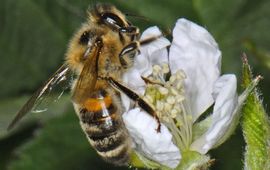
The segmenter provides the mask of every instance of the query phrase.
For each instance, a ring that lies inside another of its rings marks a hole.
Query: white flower
[[[156,109],[162,122],[161,133],[156,133],[157,124],[156,120],[136,105],[124,95],[122,97],[126,111],[123,115],[123,119],[130,134],[133,139],[135,150],[147,158],[155,161],[163,165],[173,168],[179,164],[183,150],[191,150],[196,151],[201,154],[205,154],[211,149],[222,143],[230,134],[238,117],[239,109],[244,100],[239,101],[236,90],[237,82],[235,75],[232,74],[220,75],[221,59],[221,53],[216,42],[206,29],[185,19],[179,19],[173,31],[173,40],[171,44],[164,36],[151,43],[140,48],[140,54],[134,58],[134,65],[123,77],[124,82],[138,93]],[[157,27],[150,27],[142,34],[141,39],[160,35],[161,33]],[[213,104],[212,114],[200,123],[197,119]],[[142,80],[141,75],[156,83],[147,84]],[[169,53],[166,49],[170,44]]]

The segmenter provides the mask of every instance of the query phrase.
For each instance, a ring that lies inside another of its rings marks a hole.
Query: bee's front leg
[[[136,52],[139,52],[139,47],[145,45],[146,45],[154,41],[163,36],[162,34],[158,36],[155,36],[141,40],[142,41],[134,41],[124,47],[120,53],[119,56],[120,63],[121,63],[123,67],[127,67],[128,64],[127,63],[124,58],[124,56],[128,55],[134,57],[135,57]]]
[[[138,38],[140,34],[139,32],[139,28],[134,26],[129,26],[127,27],[123,27],[119,28],[119,34],[120,38],[123,37],[123,33],[124,34],[129,36],[131,41],[137,40],[137,38]]]
[[[138,27],[134,26],[129,26],[127,27],[123,27],[119,28],[119,33],[123,34],[132,35],[139,35],[139,31]]]

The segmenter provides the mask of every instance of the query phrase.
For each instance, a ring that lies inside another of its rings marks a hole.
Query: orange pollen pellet
[[[112,98],[110,96],[106,96],[106,97],[102,99],[94,98],[89,98],[85,101],[84,106],[88,111],[96,112],[102,110],[104,107],[104,105],[107,109],[112,103]]]

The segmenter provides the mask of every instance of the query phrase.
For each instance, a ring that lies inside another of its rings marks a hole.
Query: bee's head
[[[93,9],[89,11],[89,16],[87,22],[83,24],[77,32],[70,41],[68,50],[66,54],[67,63],[68,63],[71,69],[78,73],[82,70],[83,64],[86,58],[90,55],[92,48],[97,42],[99,39],[104,45],[100,51],[102,57],[99,58],[99,67],[103,70],[117,70],[115,69],[121,66],[119,59],[119,55],[123,48],[131,42],[133,36],[128,34],[120,36],[120,29],[127,27],[131,24],[125,19],[125,16],[117,9],[114,6],[106,4],[96,4]]]

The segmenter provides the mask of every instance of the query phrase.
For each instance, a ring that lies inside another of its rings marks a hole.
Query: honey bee
[[[25,115],[32,110],[38,100],[43,100],[43,96],[51,90],[54,85],[59,83],[67,74],[71,72],[75,73],[76,77],[73,81],[71,89],[72,96],[72,100],[76,113],[79,118],[80,124],[90,143],[100,156],[107,161],[116,165],[127,165],[130,159],[131,145],[131,139],[122,119],[122,115],[124,111],[121,101],[120,94],[123,93],[135,102],[139,106],[156,119],[158,123],[157,132],[160,132],[160,122],[153,108],[137,94],[121,82],[121,78],[124,72],[132,66],[132,60],[138,51],[139,46],[151,42],[158,37],[154,37],[139,41],[139,29],[126,19],[126,16],[115,7],[109,4],[96,4],[88,13],[87,20],[74,35],[69,44],[65,62],[26,103],[17,114],[9,126],[9,130]]]

